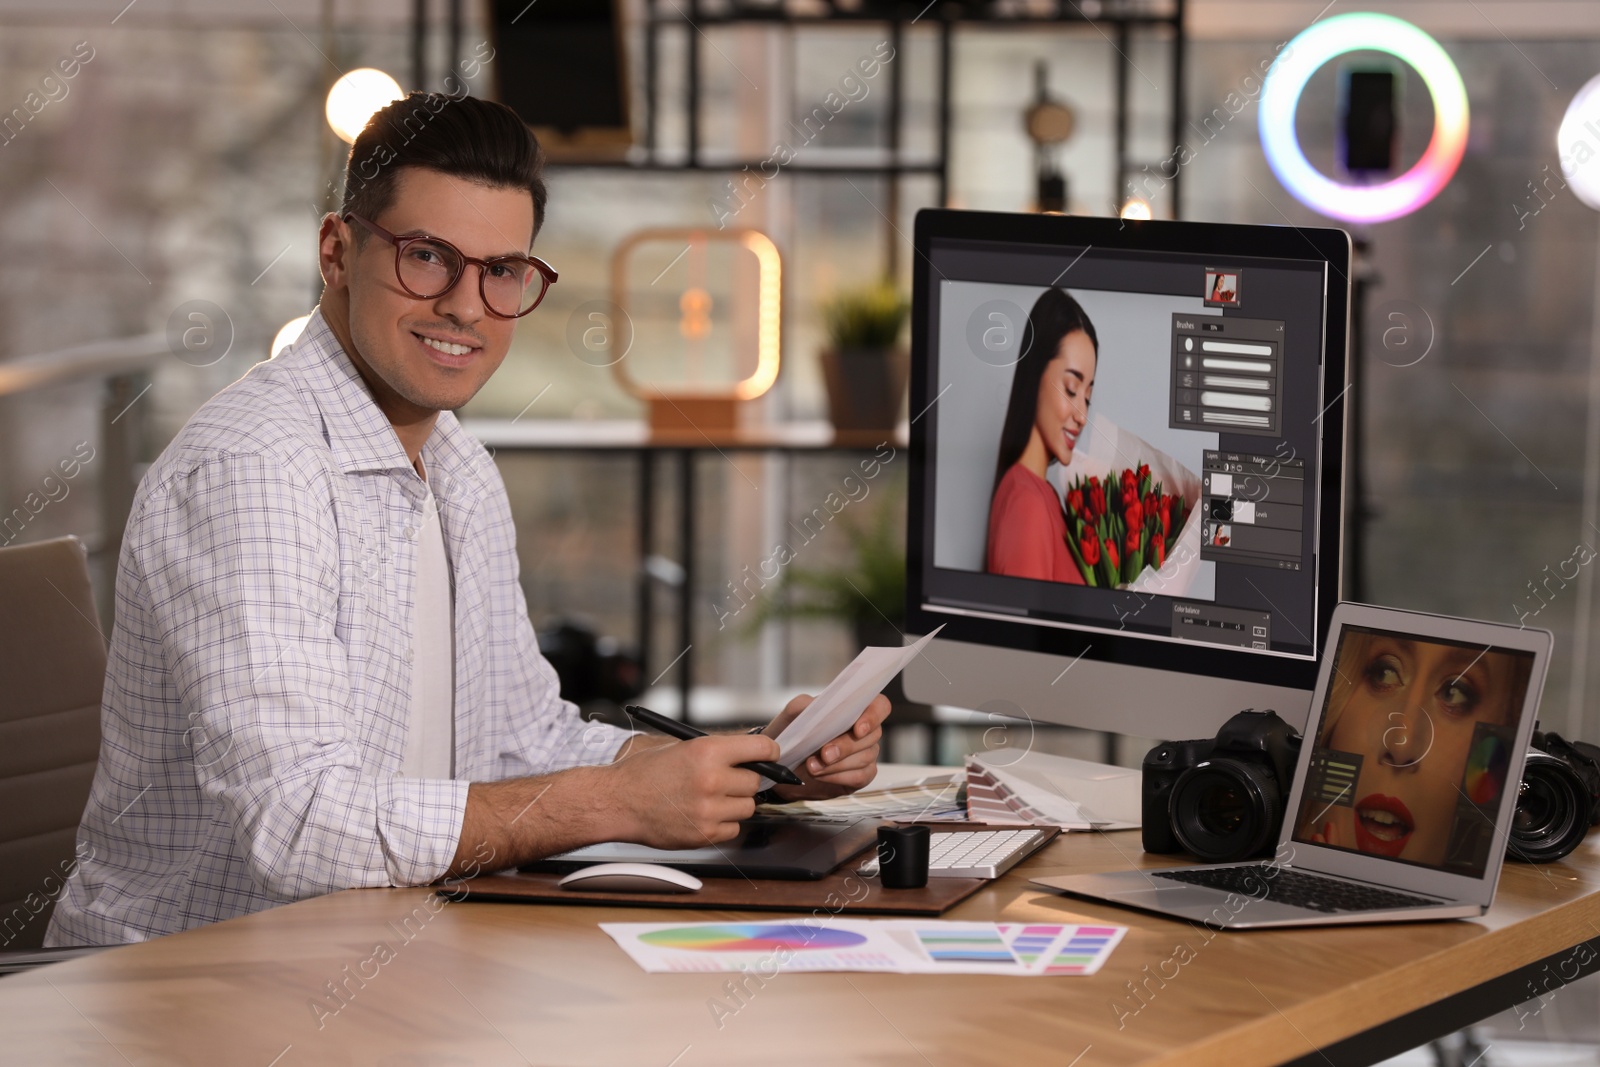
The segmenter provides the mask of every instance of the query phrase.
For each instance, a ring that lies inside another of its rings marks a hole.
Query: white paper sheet
[[[851,920],[810,918],[694,923],[601,923],[599,928],[648,973],[738,972],[770,979],[784,972],[846,971],[915,974],[991,974],[1023,977],[1089,975],[1099,969],[1126,933],[1127,927],[1058,923],[1004,924],[925,920]]]
[[[874,697],[917,656],[943,627],[941,626],[910,645],[901,647],[866,646],[776,738],[780,744],[779,762],[793,769],[819,750],[825,743],[850,729]]]

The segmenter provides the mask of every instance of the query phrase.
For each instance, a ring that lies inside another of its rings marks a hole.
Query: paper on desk
[[[648,973],[739,972],[770,978],[781,972],[832,971],[919,974],[988,974],[1024,977],[1088,975],[1099,969],[1126,933],[1126,927],[1051,923],[1006,924],[928,920],[852,920],[806,917],[793,920],[691,923],[601,923],[599,927]]]
[[[850,730],[866,707],[896,675],[908,665],[942,629],[942,625],[912,644],[901,647],[866,646],[776,738],[780,745],[779,762],[794,770],[830,740]]]
[[[864,790],[832,798],[760,805],[759,812],[763,817],[775,817],[822,823],[851,823],[866,819],[905,821],[966,821],[968,816],[962,793],[965,783],[964,772],[953,772],[921,781],[878,790]]]

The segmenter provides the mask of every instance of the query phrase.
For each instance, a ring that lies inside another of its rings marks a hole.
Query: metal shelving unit
[[[1133,162],[1129,157],[1129,76],[1133,66],[1130,54],[1135,31],[1166,30],[1170,35],[1170,131],[1174,145],[1183,141],[1185,108],[1184,63],[1187,44],[1184,0],[1156,4],[1146,0],[1095,3],[1091,0],[1058,0],[1054,15],[998,16],[986,6],[949,0],[877,5],[866,11],[797,16],[779,9],[732,8],[708,12],[705,0],[645,0],[643,159],[611,165],[658,171],[736,171],[760,165],[756,160],[706,160],[701,136],[703,95],[701,59],[708,28],[730,26],[771,26],[793,34],[811,28],[885,24],[896,55],[902,54],[906,36],[915,26],[932,24],[937,35],[937,149],[931,159],[908,160],[901,157],[905,116],[903,64],[890,64],[885,164],[790,163],[783,169],[796,174],[870,175],[895,179],[918,174],[937,176],[939,204],[949,203],[954,35],[962,29],[1006,30],[1093,27],[1116,53],[1114,85],[1114,188],[1125,193]],[[664,103],[660,89],[662,30],[678,29],[686,74],[681,102],[687,135],[681,158],[663,158],[658,133]],[[889,182],[890,204],[885,213],[891,272],[894,262],[893,220],[898,217],[899,180]],[[1170,181],[1173,217],[1181,217],[1181,171]]]
[[[724,0],[724,7],[705,0],[644,0],[642,153],[635,159],[585,162],[561,161],[551,166],[669,172],[735,172],[760,166],[760,160],[708,158],[703,142],[702,113],[705,100],[702,59],[709,29],[734,26],[767,26],[793,35],[810,29],[860,25],[886,25],[896,56],[902,54],[907,35],[928,26],[937,35],[936,148],[931,158],[907,159],[902,155],[905,121],[905,64],[889,63],[888,108],[883,163],[793,161],[782,168],[792,174],[884,177],[889,179],[885,237],[890,271],[895,268],[898,243],[893,227],[900,208],[900,179],[909,176],[935,176],[941,206],[949,202],[954,38],[957,32],[1094,28],[1116,54],[1114,78],[1114,187],[1123,196],[1135,162],[1129,158],[1131,49],[1137,32],[1165,32],[1169,37],[1170,131],[1173,145],[1185,140],[1185,0],[1055,0],[1051,14],[998,15],[990,5],[972,0],[867,0],[861,10],[802,15],[744,0]],[[685,73],[683,90],[676,101],[667,101],[661,90],[662,54],[675,35]],[[412,49],[415,83],[425,81],[422,60],[428,29],[428,0],[413,0]],[[669,105],[682,108],[685,144],[669,153],[660,144],[661,117]],[[462,21],[461,0],[448,0],[443,28],[454,53],[459,51]],[[1170,180],[1172,216],[1182,217],[1182,170]]]

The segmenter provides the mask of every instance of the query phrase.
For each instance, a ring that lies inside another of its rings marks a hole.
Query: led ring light
[[[1466,90],[1454,63],[1434,39],[1415,25],[1392,16],[1374,13],[1348,13],[1315,24],[1296,36],[1280,55],[1265,79],[1259,103],[1259,129],[1264,154],[1281,183],[1301,202],[1323,214],[1350,222],[1381,222],[1408,214],[1432,199],[1451,179],[1465,151],[1469,117]],[[1434,110],[1434,130],[1426,151],[1411,169],[1393,180],[1374,186],[1346,185],[1324,176],[1310,164],[1300,146],[1295,129],[1295,112],[1302,93],[1312,74],[1334,57],[1358,50],[1374,50],[1391,54],[1417,70],[1429,90]]]

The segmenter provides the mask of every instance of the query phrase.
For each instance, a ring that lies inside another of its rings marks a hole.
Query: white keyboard
[[[1049,831],[1031,827],[1024,827],[1013,830],[999,829],[936,831],[931,834],[929,877],[962,877],[997,878],[1041,846],[1052,836]],[[862,876],[875,876],[878,872],[878,859],[874,856],[857,869]]]

